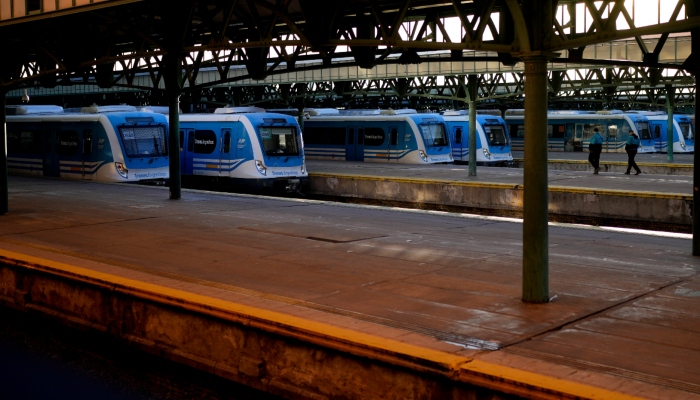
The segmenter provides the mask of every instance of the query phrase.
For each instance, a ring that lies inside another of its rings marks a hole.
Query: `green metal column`
[[[9,193],[7,149],[6,118],[5,108],[6,104],[6,94],[4,91],[0,91],[0,215],[6,214],[9,210]]]
[[[525,65],[525,113],[524,126],[525,130],[524,173],[523,236],[523,286],[522,301],[528,303],[547,303],[549,299],[548,276],[548,182],[547,159],[547,66],[548,54],[533,52],[520,56]]]
[[[165,80],[167,101],[169,110],[169,199],[176,200],[181,198],[181,180],[180,145],[179,102],[181,91],[181,79],[182,75],[181,60],[175,56],[167,55],[164,60],[165,64],[164,76]]]
[[[469,127],[468,125],[469,133],[468,139],[469,153],[469,169],[468,176],[477,176],[477,160],[476,121],[476,109],[477,87],[478,82],[476,75],[469,75],[467,85],[469,101]]]
[[[666,88],[666,104],[668,117],[667,130],[667,161],[672,164],[673,160],[673,145],[674,121],[673,117],[674,113],[674,102],[675,92],[674,88],[670,84]]]

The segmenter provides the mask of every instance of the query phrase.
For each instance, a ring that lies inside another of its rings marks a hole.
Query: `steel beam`
[[[700,109],[696,100],[695,115],[695,142],[696,148],[694,152],[693,192],[692,214],[693,224],[692,254],[695,256],[700,256],[700,152],[698,149],[697,131],[698,121],[700,121]],[[696,96],[699,92],[700,86],[700,28],[691,29],[692,50],[689,64],[691,71],[695,77]],[[689,13],[692,15],[700,15],[700,0],[695,0],[688,3]]]
[[[169,55],[165,57],[164,64],[166,87],[166,94],[169,111],[169,199],[174,200],[181,199],[181,174],[180,151],[180,146],[179,105],[179,100],[181,93],[180,81],[182,74],[181,60],[175,56]]]
[[[673,146],[674,138],[673,140],[674,126],[674,105],[675,89],[671,86],[666,87],[666,97],[667,119],[667,162],[672,163],[674,158],[673,151]]]
[[[469,162],[469,176],[477,176],[477,155],[476,150],[477,146],[476,117],[476,103],[477,97],[478,77],[475,75],[470,75],[468,79],[469,115]]]

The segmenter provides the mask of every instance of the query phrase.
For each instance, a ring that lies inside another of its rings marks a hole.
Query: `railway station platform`
[[[692,176],[693,170],[694,154],[674,154],[673,162],[668,162],[666,153],[639,153],[635,158],[635,160],[642,170],[649,174],[664,175],[679,175]],[[588,156],[588,152],[549,152],[548,169],[553,170],[588,171],[592,168],[587,160]],[[602,153],[600,163],[602,171],[614,173],[622,173],[626,171],[627,167],[627,157],[626,153]],[[514,159],[513,167],[523,168],[524,163],[524,152],[520,151],[512,152]]]
[[[310,180],[310,192],[316,196],[337,200],[492,215],[510,217],[522,217],[524,169],[520,168],[492,167],[477,167],[477,177],[468,177],[468,165],[435,164],[422,166],[399,164],[312,160],[307,162]],[[603,170],[597,175],[592,175],[592,168],[586,163],[587,172],[562,169],[548,169],[550,221],[668,230],[689,233],[692,227],[692,176],[655,174],[647,173],[649,167],[640,164],[643,173],[637,176]],[[570,163],[577,162],[573,159],[564,161]]]
[[[116,336],[138,348],[258,388],[292,398],[325,399],[497,398],[580,399],[700,399],[700,259],[691,256],[689,235],[623,231],[563,224],[550,225],[550,303],[539,305],[521,303],[522,227],[515,219],[445,213],[184,190],[182,200],[169,201],[167,188],[66,181],[10,176],[10,213],[0,217],[0,305],[60,320],[83,330]]]

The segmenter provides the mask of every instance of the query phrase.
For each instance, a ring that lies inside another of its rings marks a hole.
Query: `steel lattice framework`
[[[692,0],[664,1],[667,16],[645,26],[636,27],[634,0],[561,0],[552,2],[553,26],[528,30],[528,16],[534,3],[526,0],[405,0],[401,1],[249,0],[164,0],[125,1],[115,0],[112,7],[102,7],[73,14],[40,15],[0,22],[0,32],[4,38],[0,50],[15,57],[0,66],[0,83],[5,90],[25,86],[51,87],[93,82],[106,89],[115,85],[155,90],[162,88],[164,56],[168,54],[181,58],[183,70],[182,82],[190,98],[216,98],[218,92],[228,93],[226,102],[254,103],[266,98],[278,102],[304,95],[313,105],[332,95],[334,104],[349,104],[349,100],[372,97],[387,103],[426,98],[436,103],[466,101],[463,75],[432,77],[369,79],[335,79],[301,85],[269,84],[264,87],[242,88],[226,87],[245,80],[249,86],[276,74],[346,67],[373,68],[387,64],[418,65],[432,61],[458,63],[495,63],[513,71],[481,75],[479,68],[479,99],[497,104],[508,103],[505,97],[519,97],[523,87],[518,54],[530,51],[532,32],[540,32],[544,50],[559,53],[551,62],[579,70],[549,74],[552,100],[575,101],[593,100],[609,104],[630,99],[651,105],[658,104],[660,89],[669,84],[680,88],[693,86],[683,69],[690,50],[676,48],[669,57],[669,37],[700,25],[700,16],[686,15]],[[635,48],[619,55],[611,45],[609,55],[596,52],[596,45],[624,39],[634,39]],[[694,98],[689,90],[680,89],[679,96]],[[243,69],[245,74],[232,76],[230,71]],[[201,81],[204,71],[214,77]]]

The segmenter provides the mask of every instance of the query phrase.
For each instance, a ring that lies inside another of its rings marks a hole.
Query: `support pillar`
[[[667,162],[672,163],[673,161],[673,154],[674,132],[674,102],[675,92],[674,88],[670,84],[666,88],[666,103],[668,119],[667,126]]]
[[[181,176],[180,153],[180,143],[179,104],[179,100],[181,93],[181,79],[182,73],[181,62],[179,58],[175,56],[167,55],[164,60],[165,65],[164,74],[166,89],[167,102],[169,109],[169,185],[170,188],[169,195],[170,200],[176,200],[181,198]]]
[[[476,109],[477,87],[478,82],[476,75],[469,75],[467,85],[469,101],[468,105],[469,107],[469,123],[468,129],[469,162],[468,160],[469,168],[468,176],[477,176],[477,161],[476,118]]]
[[[522,301],[528,303],[547,303],[549,299],[548,276],[548,194],[547,147],[547,69],[548,53],[533,52],[520,56],[525,65],[525,115],[524,168],[523,239],[523,286]]]
[[[695,78],[696,95],[695,100],[695,119],[696,123],[694,128],[695,142],[694,160],[693,185],[692,224],[693,223],[692,255],[696,256],[700,256],[700,152],[698,148],[699,143],[697,137],[697,128],[700,115],[700,101],[698,101],[697,94],[700,93],[700,63],[697,62],[700,60],[700,28],[691,29],[691,72]],[[687,4],[689,15],[694,16],[700,15],[700,1],[697,0]]]
[[[9,210],[9,193],[7,149],[6,115],[5,105],[6,107],[6,93],[0,89],[0,215],[6,214]]]

